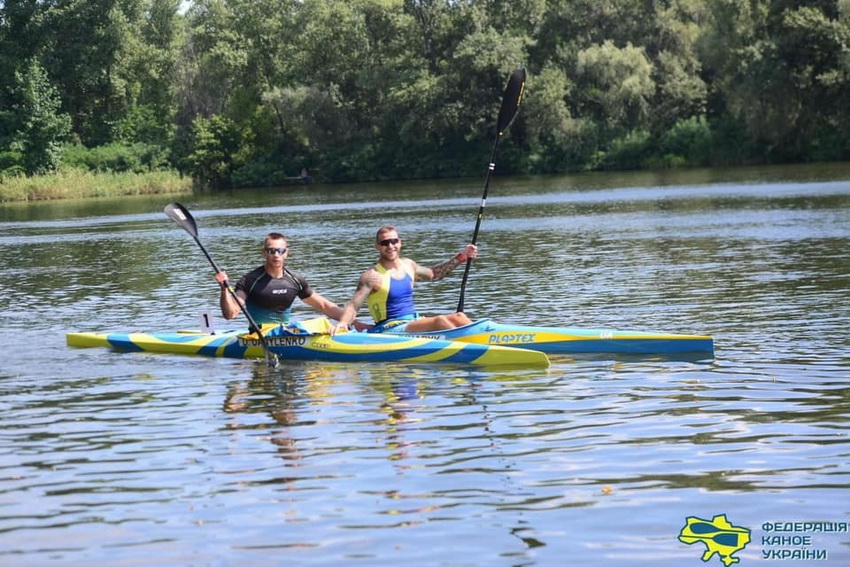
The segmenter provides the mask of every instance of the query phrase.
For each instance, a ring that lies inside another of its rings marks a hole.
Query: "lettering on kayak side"
[[[269,346],[278,347],[303,346],[306,342],[306,337],[267,337],[266,341]],[[257,339],[247,339],[239,337],[238,341],[239,347],[262,346],[262,343]]]
[[[489,335],[488,344],[504,345],[507,344],[526,344],[535,342],[536,333],[499,333]]]
[[[317,349],[321,349],[328,350],[332,348],[332,340],[330,335],[323,335],[315,338],[311,346],[312,348]]]

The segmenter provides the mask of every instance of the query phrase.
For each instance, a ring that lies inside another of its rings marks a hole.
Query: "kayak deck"
[[[485,345],[495,345],[525,348],[551,354],[606,354],[629,355],[694,355],[698,357],[714,357],[714,341],[711,336],[655,332],[597,329],[561,328],[504,324],[496,323],[488,319],[482,319],[465,326],[449,330],[400,334],[404,336],[434,338]]]
[[[269,325],[262,329],[268,348],[282,360],[319,360],[335,362],[380,362],[435,363],[487,366],[549,367],[549,361],[545,353],[522,348],[459,342],[435,338],[372,334],[352,332],[333,335],[294,328]],[[122,351],[136,351],[234,358],[264,358],[263,345],[257,335],[236,331],[209,333],[198,331],[178,332],[128,333],[115,332],[105,333],[81,332],[66,334],[66,343],[73,347],[107,347]]]

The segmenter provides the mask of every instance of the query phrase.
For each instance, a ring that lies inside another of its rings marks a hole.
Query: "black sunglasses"
[[[388,238],[390,239],[385,239],[378,242],[379,246],[385,246],[394,245],[398,244],[400,240],[397,238]]]
[[[282,247],[278,248],[274,247],[267,247],[263,249],[265,250],[264,251],[269,254],[277,254],[282,255],[286,253],[287,249],[286,247]]]

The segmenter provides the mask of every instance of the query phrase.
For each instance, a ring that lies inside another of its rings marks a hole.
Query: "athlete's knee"
[[[451,326],[447,328],[453,328],[465,325],[471,322],[465,314],[461,312],[458,312],[453,314],[444,316],[446,326],[447,325]]]

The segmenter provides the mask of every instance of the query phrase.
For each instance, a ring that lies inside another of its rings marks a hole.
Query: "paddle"
[[[191,235],[202,251],[214,269],[216,274],[222,271],[200,240],[198,234],[197,225],[191,213],[180,203],[175,202],[167,205],[164,209],[164,213]],[[228,285],[227,290],[239,306],[242,312],[248,320],[249,324],[249,330],[257,334],[264,350],[267,363],[271,367],[276,367],[278,363],[276,355],[270,351],[269,346],[259,327],[236,295],[234,290]]]
[[[512,72],[504,92],[500,110],[497,121],[497,133],[493,147],[485,182],[483,194],[477,217],[471,243],[476,244],[480,226],[482,220],[488,194],[490,177],[495,165],[495,159],[500,139],[516,116],[523,95],[526,78],[526,71],[523,67]],[[461,313],[464,309],[464,300],[465,290],[472,262],[471,258],[467,260],[463,275],[457,311]]]

